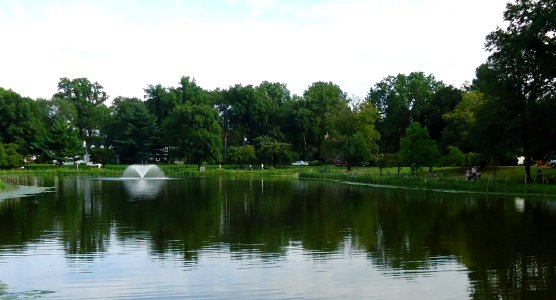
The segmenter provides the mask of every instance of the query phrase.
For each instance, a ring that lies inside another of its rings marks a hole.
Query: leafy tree
[[[291,94],[285,83],[263,81],[256,88],[256,92],[259,100],[267,104],[267,108],[268,120],[264,127],[262,134],[266,136],[269,136],[277,140],[285,140],[284,129],[284,124],[289,121],[289,115],[284,114],[285,110],[284,109],[285,104],[291,102],[292,98]]]
[[[156,121],[158,126],[160,127],[165,119],[166,119],[177,104],[178,100],[177,94],[172,89],[168,89],[159,84],[154,86],[150,85],[144,90],[146,99],[145,104],[150,112],[156,117]]]
[[[461,167],[463,168],[465,164],[465,156],[464,154],[461,150],[456,147],[452,146],[448,146],[448,154],[443,157],[443,165],[446,166],[454,166]]]
[[[375,124],[379,117],[377,108],[371,102],[364,102],[352,110],[346,109],[335,116],[335,128],[323,144],[328,146],[334,155],[340,156],[347,164],[348,170],[357,163],[370,161],[373,154],[378,153],[378,142],[380,135],[375,128]]]
[[[31,99],[22,97],[18,93],[0,88],[0,142],[7,144],[13,143],[19,145],[19,150],[23,154],[28,154],[34,152],[37,145],[37,139],[41,137],[40,133],[45,127],[39,122],[38,113],[34,103]]]
[[[431,173],[432,167],[437,161],[439,157],[439,151],[436,142],[430,138],[427,129],[417,122],[413,122],[407,129],[404,137],[401,138],[400,143],[400,153],[399,151],[400,159],[407,165],[415,164],[417,168],[424,166],[428,166]]]
[[[183,155],[188,162],[196,163],[200,165],[203,163],[218,163],[221,159],[221,151],[222,145],[221,128],[219,122],[217,111],[211,106],[206,104],[200,103],[186,102],[175,107],[163,124],[164,134],[164,138],[167,144],[179,147]]]
[[[343,148],[343,157],[346,162],[348,167],[348,171],[350,171],[352,166],[359,162],[366,162],[370,160],[372,156],[371,148],[369,147],[368,140],[362,132],[357,132],[352,135],[348,137],[346,142]]]
[[[211,104],[208,97],[207,92],[199,86],[196,83],[195,79],[188,76],[182,76],[180,80],[179,85],[176,89],[172,90],[177,94],[178,104],[182,104],[190,102],[196,103]]]
[[[422,125],[428,129],[431,138],[439,143],[442,138],[442,133],[447,125],[446,121],[443,119],[443,115],[454,110],[457,105],[462,101],[462,91],[452,86],[448,86],[442,88],[436,92],[429,106],[421,118]]]
[[[98,130],[99,132],[99,124],[97,123],[97,119],[95,107],[102,105],[108,98],[107,94],[103,91],[103,87],[97,82],[92,83],[86,78],[77,78],[71,80],[67,78],[61,78],[58,84],[58,93],[54,94],[54,98],[58,98],[70,102],[75,106],[77,113],[77,117],[76,124],[79,130],[80,137],[88,142],[90,142],[89,138],[95,135]]]
[[[49,159],[56,159],[60,165],[69,158],[75,158],[75,156],[82,155],[84,151],[77,127],[63,115],[61,114],[54,117],[53,122],[49,130],[47,142],[47,146],[49,150]]]
[[[309,130],[311,134],[306,136],[308,144],[312,144],[313,148],[317,149],[316,158],[323,161],[325,158],[322,152],[323,143],[330,135],[334,136],[333,132],[335,131],[339,114],[349,111],[348,101],[346,93],[342,91],[339,86],[331,82],[314,82],[304,93],[304,99],[300,106],[305,109],[300,117],[303,127]]]
[[[443,83],[435,79],[433,75],[426,75],[421,72],[413,72],[408,75],[400,74],[396,76],[388,76],[371,88],[365,100],[370,101],[378,109],[380,117],[377,127],[381,135],[380,147],[382,152],[389,153],[396,153],[400,148],[400,139],[411,122],[432,123],[432,121],[427,122],[427,116],[431,109],[431,104],[436,93],[444,87]]]
[[[556,145],[553,139],[547,139],[545,133],[546,123],[538,118],[538,113],[547,108],[555,106],[556,96],[556,24],[556,2],[549,0],[518,0],[507,4],[504,16],[507,28],[498,28],[486,37],[486,49],[491,52],[488,61],[488,66],[496,76],[498,89],[493,95],[507,104],[509,122],[514,124],[512,132],[517,138],[526,160],[525,165],[527,180],[531,180],[529,158],[542,156]]]
[[[6,144],[0,143],[0,167],[5,168],[13,168],[21,165],[23,161],[23,157],[18,151],[19,145],[15,144]]]
[[[240,168],[241,168],[243,164],[246,164],[251,163],[256,160],[255,148],[251,145],[246,145],[244,146],[234,146],[230,147],[229,153],[228,156],[229,161],[239,164]]]
[[[275,169],[278,164],[283,164],[288,162],[292,160],[293,155],[291,149],[291,144],[279,142],[274,140],[265,140],[260,143],[259,153],[258,157],[261,161],[272,164]]]
[[[471,151],[471,134],[476,123],[476,116],[478,112],[483,106],[485,101],[484,96],[481,92],[471,90],[463,93],[462,99],[453,110],[445,113],[442,117],[446,124],[446,125],[442,133],[442,144],[444,149],[448,149],[450,146],[458,148],[465,152]]]
[[[260,136],[271,135],[276,137],[279,130],[271,125],[271,121],[276,110],[276,105],[273,105],[273,100],[269,96],[265,88],[256,88],[251,85],[246,86],[236,85],[224,91],[224,102],[227,109],[226,114],[229,132],[227,134],[230,144],[240,145],[244,143],[245,138],[251,141]]]
[[[108,135],[108,142],[115,146],[121,161],[125,163],[136,163],[148,161],[154,152],[159,133],[159,129],[156,123],[156,117],[150,113],[143,102],[135,98],[129,98],[119,97],[115,99],[112,107],[113,111],[113,116]]]
[[[95,147],[90,149],[91,158],[93,162],[103,164],[103,165],[108,164],[112,164],[116,163],[116,153],[113,148],[105,147]]]
[[[300,96],[294,96],[291,101],[286,103],[283,108],[283,123],[282,127],[286,138],[293,146],[295,151],[301,154],[301,157],[305,160],[309,160],[310,156],[317,152],[318,145],[315,138],[318,134],[318,123],[312,112],[308,109],[305,101]]]

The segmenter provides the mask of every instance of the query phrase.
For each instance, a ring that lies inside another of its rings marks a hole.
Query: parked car
[[[302,161],[298,161],[294,162],[290,165],[295,166],[308,166],[309,164],[308,162]]]
[[[333,161],[334,165],[337,166],[347,166],[347,162],[343,161],[339,159],[337,159]]]
[[[549,163],[552,168],[556,168],[556,158],[552,158],[549,162]]]

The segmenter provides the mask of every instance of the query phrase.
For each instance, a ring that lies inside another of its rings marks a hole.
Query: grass
[[[261,170],[259,165],[250,169],[249,166],[227,165],[204,165],[205,171],[201,173],[197,165],[158,165],[168,177],[198,176],[202,175],[206,176],[229,175],[250,176],[254,175],[265,176],[296,176],[303,167],[294,167],[286,166],[275,169],[271,167]],[[100,176],[121,176],[128,165],[107,165],[100,168],[90,166],[80,165],[78,169],[76,166],[57,166],[45,164],[29,164],[23,169],[1,170],[0,175],[41,175],[45,176],[52,175],[77,175]]]
[[[339,171],[332,168],[311,169],[300,173],[298,177],[305,178],[325,179],[366,184],[403,187],[408,188],[486,193],[513,194],[552,195],[556,195],[556,170],[542,167],[543,177],[533,183],[525,183],[525,172],[523,167],[498,167],[481,170],[482,176],[478,181],[470,181],[465,178],[464,171],[459,168],[437,168],[431,173],[420,171],[415,176],[411,174],[409,169],[405,168],[398,174],[396,169],[383,169],[382,176],[377,168],[358,168],[351,172]],[[532,173],[536,174],[537,168],[532,168]]]
[[[349,172],[343,167],[337,167],[328,165],[320,166],[281,166],[275,169],[271,167],[261,170],[258,164],[251,169],[247,166],[229,165],[205,165],[205,172],[200,172],[197,165],[158,165],[170,177],[199,176],[284,176],[341,181],[348,182],[409,188],[460,191],[487,193],[518,194],[556,195],[556,170],[542,166],[543,178],[534,183],[525,184],[525,172],[523,167],[502,167],[481,169],[482,177],[476,181],[467,181],[464,175],[464,171],[460,168],[435,168],[431,174],[421,169],[416,175],[411,174],[410,168],[403,168],[398,175],[398,168],[383,168],[382,175],[377,167],[355,167]],[[81,165],[77,168],[76,166],[64,166],[42,165],[36,165],[26,165],[24,169],[4,170],[0,171],[0,176],[17,175],[73,175],[102,176],[106,177],[115,176],[121,176],[127,165],[108,165],[101,168]],[[0,180],[0,190],[10,187]],[[532,166],[531,171],[534,177],[539,168]]]

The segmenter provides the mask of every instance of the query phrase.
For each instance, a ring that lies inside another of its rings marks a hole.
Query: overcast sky
[[[176,0],[36,1],[0,0],[0,87],[13,90],[24,96],[50,98],[56,91],[59,78],[87,77],[91,81],[100,83],[111,98],[122,96],[143,98],[144,90],[150,83],[176,87],[181,76],[192,76],[204,89],[225,88],[235,84],[257,85],[263,80],[286,83],[292,94],[302,94],[312,82],[331,81],[337,84],[350,96],[364,97],[372,86],[388,75],[421,71],[456,87],[473,79],[475,68],[489,56],[484,49],[485,36],[502,23],[506,0],[214,0]]]

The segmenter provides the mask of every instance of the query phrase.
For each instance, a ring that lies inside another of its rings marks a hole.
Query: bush
[[[314,161],[310,161],[309,164],[309,165],[314,166],[321,166],[322,164],[323,163],[319,160],[312,160]]]

